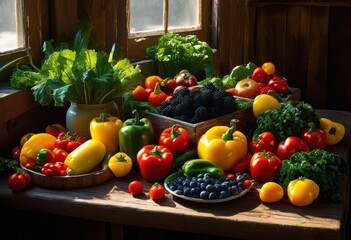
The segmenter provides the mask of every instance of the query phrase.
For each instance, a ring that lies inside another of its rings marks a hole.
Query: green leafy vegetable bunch
[[[181,70],[186,69],[193,74],[200,80],[200,75],[204,72],[210,75],[215,75],[214,72],[213,62],[214,50],[205,42],[201,41],[194,35],[189,35],[183,36],[176,33],[166,33],[161,36],[157,44],[146,49],[147,57],[157,64],[160,77],[173,77],[181,71]]]
[[[294,154],[289,159],[282,161],[282,167],[277,171],[276,181],[286,190],[289,182],[301,176],[307,178],[314,180],[320,186],[320,192],[323,197],[330,197],[336,192],[348,173],[346,161],[338,155],[321,149],[316,149],[309,152],[298,152]]]
[[[281,108],[269,110],[262,113],[257,117],[256,122],[257,126],[255,130],[255,135],[267,131],[269,131],[273,133],[278,143],[279,142],[284,140],[290,136],[299,136],[301,129],[308,126],[309,123],[314,123],[316,127],[319,127],[319,122],[320,116],[316,112],[311,105],[302,101],[289,101],[281,103]]]

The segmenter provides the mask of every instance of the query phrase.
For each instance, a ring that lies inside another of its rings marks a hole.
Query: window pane
[[[192,28],[199,27],[199,5],[200,0],[169,0],[169,29],[186,28]]]
[[[18,47],[22,47],[22,41],[19,42],[17,36],[17,31],[18,29],[22,29],[22,26],[17,26],[16,3],[20,1],[12,0],[1,0],[0,3],[0,52],[2,52],[18,48]],[[21,34],[23,33],[18,33]]]
[[[142,32],[149,31],[159,31],[164,29],[163,24],[163,0],[130,0],[130,33]]]

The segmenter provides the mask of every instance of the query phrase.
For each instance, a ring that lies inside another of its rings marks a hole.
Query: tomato
[[[162,199],[165,195],[165,190],[163,186],[157,182],[153,184],[149,191],[149,195],[151,199],[155,201],[156,200]]]
[[[262,202],[271,203],[280,201],[283,197],[284,195],[284,191],[282,187],[278,183],[274,182],[268,182],[264,183],[259,192],[259,196]]]
[[[269,77],[267,73],[262,69],[264,68],[258,67],[253,71],[253,72],[251,76],[251,79],[256,80],[254,81],[259,82],[268,83],[269,79]]]
[[[146,88],[143,87],[139,85],[139,86],[136,87],[132,92],[134,98],[140,101],[147,101],[149,96],[152,91],[152,89]]]
[[[166,79],[162,81],[161,80],[160,86],[161,90],[167,94],[169,94],[173,93],[174,90],[178,85],[175,79]]]
[[[248,172],[250,168],[250,163],[252,156],[251,154],[247,154],[247,156],[242,160],[238,162],[234,165],[233,170],[234,172],[239,173]]]
[[[259,134],[253,136],[250,142],[249,148],[251,153],[253,154],[257,152],[261,152],[266,151],[276,152],[277,144],[276,140],[274,136],[271,132],[263,132]]]
[[[259,88],[261,89],[268,86],[267,85],[267,84],[262,82],[258,82]]]
[[[8,179],[8,186],[14,191],[20,191],[26,188],[26,187],[30,182],[30,176],[28,173],[22,172],[24,173],[15,173],[9,176]]]
[[[19,145],[12,148],[12,155],[13,159],[19,161],[19,159],[22,147],[23,146]]]
[[[278,100],[274,97],[268,94],[260,94],[254,98],[253,107],[254,116],[257,118],[259,114],[271,109],[277,109],[281,107],[281,105]]]
[[[144,85],[145,83],[145,88],[152,89],[152,90],[154,89],[157,82],[161,82],[163,79],[160,77],[156,75],[154,75],[147,77],[145,80]]]
[[[327,135],[325,131],[321,129],[315,128],[314,124],[312,122],[309,126],[309,128],[304,128],[301,130],[300,137],[302,139],[308,144],[309,148],[309,150],[318,149],[325,149],[327,146]]]
[[[236,175],[232,173],[228,173],[226,176],[227,178],[232,180],[236,180]]]
[[[54,162],[64,162],[68,155],[68,154],[65,150],[57,148],[56,148],[51,152],[53,152],[54,160]]]
[[[263,63],[261,67],[262,67],[262,68],[267,74],[268,75],[270,76],[274,74],[275,72],[275,67],[273,63],[271,62],[266,62],[264,63]]]
[[[277,76],[275,76],[269,80],[268,85],[269,86],[275,89],[277,93],[282,94],[288,94],[289,92],[289,87],[287,81],[282,79],[281,77]]]
[[[250,171],[252,178],[260,182],[266,182],[273,181],[277,171],[281,168],[282,162],[274,153],[269,151],[268,152],[264,151],[266,152],[258,152],[253,155],[250,164]]]
[[[186,70],[182,70],[175,78],[175,80],[178,86],[182,86],[189,87],[197,85],[197,81],[196,77]]]
[[[128,188],[129,192],[133,194],[134,195],[138,195],[142,193],[144,188],[143,184],[142,183],[142,182],[136,180],[131,182],[130,182],[128,186]]]
[[[253,181],[249,179],[245,179],[243,182],[242,187],[244,189],[250,188],[253,182],[251,182]]]
[[[277,149],[277,154],[280,159],[285,160],[283,159],[288,159],[295,153],[299,151],[303,151],[307,152],[309,151],[309,147],[307,143],[302,139],[298,137],[294,136],[289,136],[289,137],[279,143]]]
[[[242,97],[249,98],[253,99],[254,98],[258,95],[260,91],[258,83],[254,80],[249,78],[247,78],[239,81],[235,86],[234,95]]]

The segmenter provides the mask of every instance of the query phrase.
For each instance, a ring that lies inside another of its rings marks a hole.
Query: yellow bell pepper
[[[98,140],[104,144],[106,148],[107,153],[112,155],[112,154],[116,153],[117,150],[119,145],[119,130],[121,129],[122,125],[122,121],[118,118],[107,113],[101,113],[100,116],[93,119],[92,120],[90,124],[90,132],[92,139],[94,139]]]
[[[319,187],[313,180],[306,178],[304,178],[300,177],[300,178],[290,181],[290,182],[287,188],[287,192],[290,202],[295,206],[306,206],[311,204],[314,200],[318,198],[319,194]]]
[[[122,152],[119,152],[117,153],[109,159],[109,161],[108,165],[111,170],[116,177],[123,177],[125,176],[131,171],[132,167],[132,161],[130,157],[126,154]]]
[[[345,134],[345,128],[343,124],[336,122],[326,118],[320,118],[320,128],[326,132],[327,136],[327,144],[330,145],[335,145],[341,141]]]
[[[198,148],[198,154],[201,159],[206,159],[211,161],[215,163],[219,166],[225,171],[231,170],[236,163],[241,160],[244,159],[247,154],[248,150],[247,139],[245,135],[241,132],[236,130],[236,123],[239,121],[235,119],[231,121],[231,126],[215,126],[206,131],[201,137],[198,143],[197,150]]]
[[[106,153],[106,148],[104,144],[98,140],[94,139],[89,139],[74,150],[67,156],[64,163],[67,167],[66,171],[68,175],[75,175],[84,174],[89,172],[97,166],[103,159]]]
[[[38,154],[41,149],[44,148],[51,150],[54,149],[54,144],[56,140],[56,139],[53,135],[46,133],[39,133],[32,135],[23,145],[20,155],[20,164],[24,167],[26,163],[31,162],[35,162]]]

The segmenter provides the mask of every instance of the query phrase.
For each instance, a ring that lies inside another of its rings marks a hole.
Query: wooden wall
[[[348,73],[348,66],[351,61],[351,48],[349,44],[351,40],[351,30],[349,18],[351,11],[351,1],[252,1],[229,0],[225,1],[217,1],[218,6],[221,25],[217,30],[217,43],[219,50],[218,60],[221,74],[225,74],[238,64],[246,64],[249,60],[259,64],[270,61],[276,65],[279,73],[287,78],[290,86],[297,87],[302,90],[302,99],[310,103],[316,108],[325,108],[351,111],[351,78]]]

